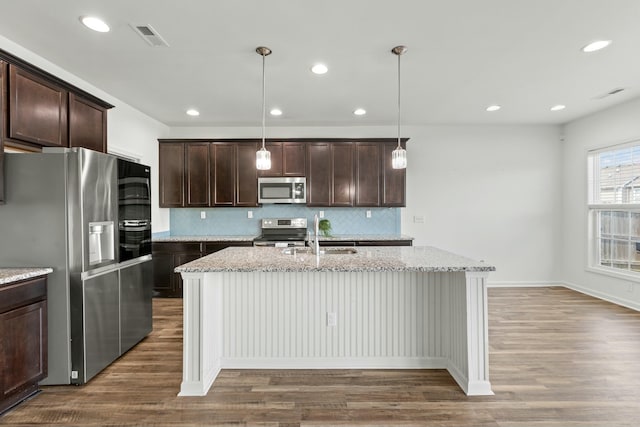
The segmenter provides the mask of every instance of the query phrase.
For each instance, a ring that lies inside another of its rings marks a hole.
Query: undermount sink
[[[344,255],[353,254],[357,253],[357,249],[349,247],[343,248],[336,248],[331,247],[327,248],[320,248],[320,255]],[[290,247],[282,250],[282,253],[286,255],[307,254],[312,254],[312,248],[308,247]]]

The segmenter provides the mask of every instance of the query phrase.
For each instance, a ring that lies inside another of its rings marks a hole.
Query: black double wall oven
[[[151,203],[150,170],[149,166],[124,160],[118,158],[118,171],[119,249],[119,261],[122,262],[151,254]]]

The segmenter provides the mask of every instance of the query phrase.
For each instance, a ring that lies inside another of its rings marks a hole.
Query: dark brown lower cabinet
[[[191,241],[187,242],[153,242],[152,247],[153,271],[153,297],[181,298],[183,295],[183,282],[180,274],[174,272],[175,267],[189,262],[231,246],[252,246],[252,241],[224,241],[208,242]]]
[[[47,299],[46,276],[33,279],[16,282],[0,287],[0,414],[38,391],[38,382],[47,376]]]

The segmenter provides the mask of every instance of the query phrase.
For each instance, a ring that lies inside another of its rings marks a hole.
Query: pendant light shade
[[[407,50],[406,46],[396,46],[390,51],[398,57],[398,86],[397,109],[398,114],[397,121],[397,140],[398,144],[392,153],[392,169],[405,169],[407,165],[407,161],[406,150],[401,145],[400,131],[401,109],[401,77],[400,58]]]
[[[256,153],[256,168],[259,170],[269,170],[271,167],[271,159],[270,152],[265,147],[265,132],[266,110],[265,85],[265,58],[273,52],[268,47],[256,47],[256,52],[262,56],[262,146]]]

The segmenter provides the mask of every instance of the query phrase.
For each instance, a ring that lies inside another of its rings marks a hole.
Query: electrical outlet
[[[253,211],[249,211],[251,210],[247,211],[247,217],[248,219],[252,219],[253,217]]]
[[[319,212],[319,218],[324,218],[324,212],[325,211],[321,210]]]
[[[366,212],[366,218],[371,218],[371,212],[372,211],[368,210]]]
[[[424,223],[425,221],[425,217],[421,215],[417,215],[413,217],[413,222],[416,223]]]
[[[71,371],[71,379],[78,379],[78,371]]]
[[[337,313],[333,312],[327,312],[327,326],[337,326]]]
[[[206,219],[206,213],[205,211],[201,211],[200,214],[200,218],[202,219]]]
[[[628,282],[627,285],[627,292],[633,292],[633,286],[634,286],[633,282]]]

